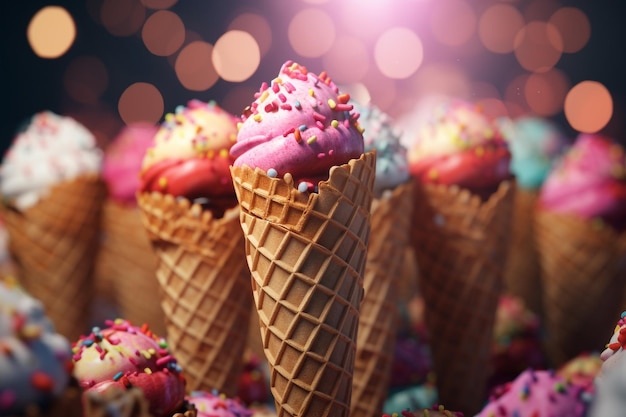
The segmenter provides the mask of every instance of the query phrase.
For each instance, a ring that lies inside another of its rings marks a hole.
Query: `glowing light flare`
[[[524,89],[524,94],[529,108],[536,114],[540,116],[551,116],[560,112],[563,108],[564,99],[570,87],[570,82],[564,73],[557,69],[553,69],[547,72],[531,74],[527,79]]]
[[[481,16],[478,25],[478,35],[485,48],[492,52],[504,54],[514,51],[514,40],[517,33],[521,30],[525,23],[522,14],[513,6],[506,4],[497,4],[487,9]]]
[[[476,31],[477,19],[476,14],[469,3],[464,0],[440,0],[433,2],[430,19],[431,30],[436,39],[443,44],[450,46],[459,46],[464,44],[469,41]]]
[[[563,40],[563,51],[567,53],[574,53],[579,51],[588,43],[591,33],[591,29],[589,20],[585,13],[578,8],[570,7],[564,7],[559,9],[550,17],[549,22],[557,28],[561,35]]]
[[[607,125],[613,114],[613,100],[609,91],[604,85],[596,81],[591,81],[583,81],[574,86],[567,94],[565,98],[564,111],[566,118],[571,126],[577,131],[585,133],[596,133]]]
[[[330,74],[332,74],[332,78],[335,83],[354,83],[360,81],[366,74],[370,66],[367,47],[359,38],[350,36],[339,36],[329,51],[323,57],[323,68]]]
[[[176,59],[174,68],[177,76],[182,85],[189,90],[196,91],[204,91],[208,89],[216,83],[219,77],[212,63],[212,58],[213,46],[207,42],[201,41],[195,41],[183,47]]]
[[[463,72],[459,66],[450,65],[441,63],[434,63],[423,66],[415,75],[411,81],[416,95],[423,96],[440,96],[466,98],[470,95],[470,83],[467,74]]]
[[[140,0],[143,5],[147,8],[152,9],[167,9],[171,7],[176,4],[178,0]]]
[[[228,26],[228,30],[242,30],[251,34],[256,41],[259,47],[261,56],[264,56],[270,49],[272,42],[272,31],[267,19],[260,15],[251,13],[243,13],[235,18]]]
[[[514,41],[514,50],[518,63],[525,69],[532,72],[545,72],[552,68],[559,60],[563,51],[563,42],[560,34],[557,28],[553,24],[537,21],[532,21],[523,27],[517,34]]]
[[[244,108],[250,104],[254,95],[258,90],[258,86],[239,84],[228,90],[228,91],[220,103],[221,107],[225,110],[236,116],[240,116],[242,113]]]
[[[138,82],[127,87],[120,97],[118,103],[118,111],[123,121],[127,124],[143,121],[156,124],[162,117],[164,110],[164,103],[163,98],[159,90],[153,84],[142,82]]]
[[[247,32],[238,30],[232,30],[223,34],[215,43],[212,53],[212,61],[218,75],[226,81],[237,82],[245,81],[257,70],[260,63],[260,50],[256,41],[252,35]]]
[[[141,29],[146,17],[146,9],[138,0],[103,0],[100,10],[100,21],[108,32],[115,36],[123,37],[132,35],[136,33]]]
[[[409,77],[416,72],[422,63],[423,59],[423,47],[420,38],[410,29],[401,27],[397,27],[388,30],[381,35],[376,42],[374,49],[374,56],[376,64],[381,73],[390,78],[397,79],[404,79]]]
[[[58,6],[48,6],[39,10],[31,19],[27,28],[27,37],[30,47],[37,56],[50,59],[57,58],[65,54],[75,41],[76,35],[76,26],[74,20],[70,14],[65,8]]]
[[[325,11],[309,8],[301,11],[294,16],[290,22],[288,28],[288,40],[295,52],[304,57],[309,57],[313,58],[322,56],[331,48],[335,38],[335,25],[332,19]]]
[[[107,88],[109,79],[107,70],[103,63],[99,58],[92,56],[82,56],[73,60],[66,68],[63,77],[63,82],[65,90],[70,97],[79,103],[90,104],[95,104]]]
[[[144,24],[141,35],[146,48],[155,55],[160,56],[168,56],[176,52],[182,45],[185,39],[185,28],[183,22],[179,16],[171,11],[163,10],[159,10],[150,16]]]

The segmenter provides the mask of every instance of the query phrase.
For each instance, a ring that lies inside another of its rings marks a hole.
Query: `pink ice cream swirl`
[[[597,134],[580,134],[576,141],[549,175],[542,188],[540,198],[540,207],[550,211],[576,215],[585,219],[599,219],[619,230],[626,228],[626,156],[622,147],[608,138]]]
[[[124,320],[118,319],[114,321],[107,321],[104,329],[94,328],[91,334],[80,338],[73,346],[74,376],[85,391],[105,392],[113,388],[129,389],[134,386],[140,388],[148,401],[151,414],[156,417],[170,416],[183,405],[185,394],[185,380],[179,365],[171,354],[164,339],[157,337],[145,326],[137,327]]]
[[[279,176],[290,173],[299,184],[299,189],[313,190],[319,180],[327,179],[330,167],[343,164],[352,159],[360,157],[364,150],[362,129],[358,123],[359,114],[354,111],[348,94],[342,94],[324,71],[319,76],[309,72],[305,67],[288,60],[282,67],[278,76],[269,84],[263,83],[252,104],[244,112],[236,141],[230,152],[235,159],[234,166],[246,165],[252,168],[259,168]]]

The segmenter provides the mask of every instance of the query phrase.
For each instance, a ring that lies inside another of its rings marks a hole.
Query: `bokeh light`
[[[354,83],[360,81],[365,75],[369,68],[369,60],[367,48],[359,38],[350,36],[339,36],[333,44],[330,50],[323,57],[323,68],[330,74],[332,74],[332,79],[337,83]]]
[[[570,83],[567,77],[561,70],[556,69],[552,69],[544,73],[536,73],[529,75],[526,81],[524,92],[526,101],[530,109],[536,114],[540,116],[552,116],[560,112],[563,108],[564,99],[570,87]]]
[[[565,99],[564,112],[568,122],[576,131],[587,133],[593,133],[597,132],[606,126],[610,120],[613,114],[613,99],[608,89],[601,82],[589,81],[583,81],[574,86],[567,94]]]
[[[138,82],[127,87],[120,97],[118,103],[118,111],[123,121],[127,124],[144,121],[144,122],[157,123],[162,117],[164,110],[164,103],[163,98],[159,90],[153,84],[142,82]]]
[[[264,56],[270,49],[272,42],[272,30],[266,18],[260,15],[251,13],[243,13],[235,18],[228,26],[228,30],[242,30],[251,34],[255,39],[259,47],[261,56]]]
[[[74,42],[76,35],[76,25],[70,13],[64,8],[57,6],[48,6],[41,9],[33,16],[28,25],[27,30],[27,38],[30,46],[35,54],[42,58],[57,58],[65,54]]]
[[[153,9],[166,9],[171,7],[175,4],[176,4],[178,0],[141,0],[141,2],[146,8]]]
[[[522,15],[516,8],[511,5],[505,4],[496,4],[487,9],[480,18],[478,25],[478,31],[479,37],[485,48],[492,52],[504,54],[512,52],[514,48],[514,40],[516,35],[524,25],[524,20]]]
[[[561,57],[563,50],[563,42],[560,34],[557,28],[553,25],[548,23],[537,21],[532,21],[523,27],[516,36],[514,44],[515,48],[515,55],[519,63],[524,69],[534,72],[544,72],[554,67]]]
[[[136,33],[141,29],[146,17],[146,9],[138,0],[103,0],[100,10],[100,21],[104,26],[112,35],[121,37],[130,36]]]
[[[196,91],[204,91],[208,89],[216,83],[219,77],[212,63],[212,58],[213,46],[207,42],[201,41],[195,41],[185,45],[178,55],[175,62],[175,71],[178,78],[182,85],[189,90]]]
[[[522,8],[523,10],[524,19],[529,22],[534,20],[543,21],[547,20],[560,6],[559,1],[561,0],[532,0]],[[519,6],[519,0],[515,0],[518,4]]]
[[[472,36],[475,33],[477,20],[476,14],[470,4],[464,0],[438,0],[433,3],[430,17],[431,29],[437,40],[443,44],[450,46],[459,46],[465,44]]]
[[[183,22],[179,16],[171,11],[163,10],[159,10],[151,15],[145,22],[141,33],[143,42],[148,50],[152,53],[159,56],[168,56],[174,54],[182,45],[185,39],[185,27]]]
[[[457,66],[443,63],[431,63],[423,66],[415,75],[412,79],[413,88],[416,95],[431,96],[439,96],[437,95],[452,97],[467,98],[470,92],[468,75]]]
[[[423,47],[420,38],[410,29],[401,27],[397,27],[388,30],[379,37],[375,45],[374,54],[376,64],[382,74],[390,78],[399,79],[404,79],[409,77],[416,72],[423,60]]]
[[[290,22],[288,28],[288,37],[290,44],[296,53],[304,57],[319,57],[326,53],[331,48],[335,38],[335,25],[332,19],[326,12],[317,9],[307,8],[296,14]]]
[[[227,81],[234,82],[246,81],[257,69],[260,63],[260,51],[257,43],[253,36],[247,32],[238,30],[232,30],[223,34],[215,43],[212,53],[212,61],[216,71],[220,77]]]
[[[571,7],[564,7],[559,9],[550,17],[549,22],[557,28],[561,34],[563,39],[563,51],[567,53],[575,53],[582,49],[588,42],[591,34],[590,22],[584,12],[577,8]]]
[[[107,88],[109,78],[107,70],[104,64],[98,57],[92,56],[81,56],[71,61],[65,70],[63,77],[63,82],[65,90],[71,98],[80,103],[89,104],[96,104]]]

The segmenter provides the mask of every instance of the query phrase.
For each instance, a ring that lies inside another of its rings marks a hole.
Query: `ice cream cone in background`
[[[531,116],[526,116],[515,119],[502,118],[498,120],[500,129],[510,148],[511,154],[510,170],[516,179],[516,186],[511,235],[511,243],[505,270],[505,292],[520,298],[529,309],[537,314],[542,315],[540,271],[534,236],[534,214],[538,191],[549,172],[552,165],[565,149],[568,141],[556,125],[543,118]]]
[[[383,406],[388,394],[399,319],[399,302],[398,291],[406,247],[410,247],[409,237],[413,198],[406,156],[406,148],[400,144],[400,135],[394,131],[391,118],[372,104],[364,105],[355,104],[355,111],[360,113],[359,123],[364,130],[363,135],[365,151],[376,151],[376,174],[374,184],[374,199],[371,212],[371,233],[364,278],[364,297],[361,304],[354,370],[350,417],[379,417],[383,411]]]
[[[59,116],[50,112],[41,112],[34,116],[26,129],[17,135],[2,163],[0,191],[3,195],[2,211],[9,235],[9,249],[15,261],[16,271],[25,289],[35,297],[42,301],[50,318],[59,332],[69,338],[75,337],[88,330],[88,321],[94,295],[93,270],[97,249],[101,207],[105,192],[104,184],[99,177],[102,152],[95,147],[95,138],[86,128],[71,118]]]
[[[187,376],[187,390],[218,391],[228,396],[237,395],[252,308],[250,285],[250,274],[245,263],[244,241],[239,222],[239,210],[229,170],[232,160],[228,152],[236,138],[238,120],[215,104],[191,100],[188,105],[177,108],[176,113],[167,115],[143,161],[137,198],[142,220],[157,257],[156,277],[160,285],[161,303],[166,322],[167,340]]]
[[[503,285],[505,260],[508,249],[514,190],[515,186],[509,172],[510,154],[494,123],[476,106],[459,101],[453,101],[435,109],[434,117],[420,131],[416,144],[410,149],[408,158],[410,170],[415,179],[414,202],[411,236],[419,271],[419,289],[425,303],[424,318],[429,334],[440,402],[472,416],[479,411],[487,396],[487,383],[490,372],[491,349],[496,312]]]
[[[165,334],[164,317],[160,303],[158,282],[155,278],[156,258],[142,224],[136,200],[136,195],[139,185],[138,175],[144,155],[151,144],[158,129],[152,124],[132,124],[124,127],[105,149],[102,173],[103,178],[107,186],[108,196],[103,208],[101,240],[95,272],[96,285],[99,290],[104,290],[121,316],[137,324],[147,323],[158,334]]]
[[[364,153],[363,138],[349,95],[342,94],[326,74],[314,75],[302,66],[288,60],[270,86],[264,82],[254,101],[244,114],[235,145],[230,150],[235,159],[231,172],[241,211],[241,225],[245,238],[246,259],[252,275],[252,288],[259,319],[264,352],[269,364],[271,389],[279,417],[349,417],[360,303],[363,296],[363,280],[370,230],[370,215],[376,158],[373,153]]]
[[[535,221],[536,236],[542,276],[546,351],[553,367],[557,367],[583,352],[601,349],[614,324],[614,319],[622,309],[621,303],[626,283],[626,186],[626,157],[622,148],[610,139],[595,135],[580,135],[545,181],[539,197]]]

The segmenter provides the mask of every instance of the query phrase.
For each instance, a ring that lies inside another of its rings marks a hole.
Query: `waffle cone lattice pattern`
[[[589,221],[572,216],[550,212],[539,209],[535,216],[535,228],[542,275],[546,334],[546,349],[552,366],[557,366],[585,351],[601,350],[609,338],[622,310],[621,301],[626,281],[626,231],[619,235],[609,227],[598,228]]]
[[[88,330],[88,320],[94,294],[93,277],[94,260],[97,252],[102,202],[107,191],[104,185],[96,176],[87,176],[60,184],[51,189],[50,193],[33,206],[22,212],[5,206],[3,212],[9,237],[9,248],[16,262],[17,272],[24,288],[33,296],[42,302],[57,331],[73,341]]]
[[[231,170],[241,209],[241,226],[246,238],[246,258],[252,274],[253,295],[258,313],[264,350],[270,366],[270,381],[278,416],[323,417],[349,417],[359,309],[363,294],[363,276],[370,230],[370,209],[375,168],[375,154],[367,154],[348,164],[331,168],[329,180],[319,183],[319,193],[299,194],[290,178],[269,178],[262,171],[236,167]]]
[[[228,210],[222,218],[213,218],[211,211],[203,211],[199,205],[190,205],[188,200],[175,201],[172,196],[155,193],[138,195],[143,221],[158,258],[156,275],[161,288],[161,303],[166,320],[167,338],[173,353],[183,368],[187,381],[187,390],[217,390],[232,398],[237,393],[252,306],[250,288],[250,275],[245,263],[244,243],[239,222],[239,211],[237,207]]]
[[[467,190],[439,185],[424,185],[416,184],[412,235],[419,271],[419,286],[424,297],[425,309],[424,315],[429,331],[440,402],[453,409],[472,415],[479,411],[486,397],[486,384],[490,371],[490,350],[497,305],[503,284],[503,270],[508,249],[509,230],[512,211],[514,185],[505,181],[485,203]]]
[[[353,388],[350,417],[381,417],[384,402],[387,398],[396,339],[397,322],[398,318],[397,293],[406,248],[409,244],[410,224],[411,219],[407,213],[411,213],[413,204],[412,183],[407,183],[399,186],[391,193],[373,201],[371,223],[371,233],[364,279],[364,297],[361,304],[353,382]]]

